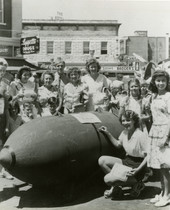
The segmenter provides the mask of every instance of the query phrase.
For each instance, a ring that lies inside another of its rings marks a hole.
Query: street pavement
[[[139,198],[133,200],[128,197],[128,189],[126,189],[127,193],[127,196],[120,200],[116,200],[106,199],[103,196],[103,191],[107,188],[104,183],[100,180],[94,181],[94,179],[87,182],[76,184],[72,184],[69,186],[63,186],[64,190],[52,189],[43,189],[35,188],[22,182],[18,179],[8,180],[4,178],[0,178],[0,210],[10,210],[17,209],[21,208],[25,210],[29,209],[30,210],[79,210],[142,210],[153,210],[157,209],[170,210],[170,205],[165,207],[160,208],[154,207],[154,205],[149,203],[150,198],[154,197],[155,194],[160,192],[160,184],[158,181],[150,182],[145,183],[146,187]]]

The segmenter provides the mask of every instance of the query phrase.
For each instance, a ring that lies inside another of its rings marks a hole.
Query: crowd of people
[[[164,206],[170,203],[170,176],[169,171],[170,165],[166,165],[163,149],[170,147],[169,136],[170,138],[170,105],[169,76],[165,70],[155,70],[152,76],[150,83],[143,79],[140,80],[134,77],[128,80],[128,88],[125,88],[122,74],[117,74],[116,80],[112,81],[100,72],[101,67],[98,61],[94,58],[90,58],[86,63],[87,74],[82,76],[79,67],[71,67],[66,75],[64,71],[65,63],[60,57],[55,62],[55,67],[58,72],[46,71],[38,79],[36,74],[33,75],[29,67],[24,66],[18,71],[17,75],[13,81],[7,84],[3,81],[7,64],[4,59],[0,63],[0,110],[1,114],[0,133],[1,148],[10,134],[21,125],[38,117],[49,116],[54,116],[58,117],[64,114],[91,111],[107,111],[111,114],[116,113],[120,121],[124,128],[118,139],[115,139],[106,127],[102,126],[99,131],[108,137],[108,138],[116,148],[123,147],[126,153],[125,159],[107,156],[100,157],[98,162],[105,174],[104,180],[107,185],[112,187],[104,193],[105,197],[112,197],[123,194],[122,188],[127,185],[131,186],[130,196],[134,197],[138,197],[144,188],[144,183],[148,174],[152,174],[152,169],[156,169],[160,170],[161,178],[160,180],[162,189],[160,194],[155,196],[151,201],[156,206]],[[112,175],[112,170],[116,163],[126,166],[131,168],[128,172],[126,181],[115,180]],[[3,170],[3,176],[8,173]]]

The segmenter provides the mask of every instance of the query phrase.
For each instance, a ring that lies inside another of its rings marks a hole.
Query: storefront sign
[[[147,36],[147,31],[136,31],[134,32],[136,36],[148,37]]]
[[[33,37],[31,37],[21,38],[20,44],[21,46],[20,45],[21,49],[21,54],[25,55],[26,54],[34,54],[39,52],[39,44],[40,46],[39,42],[39,38],[35,36]]]
[[[51,63],[53,62],[39,62],[38,65],[41,69],[52,70],[57,70],[57,68]]]
[[[135,70],[133,66],[117,66],[117,70],[122,70],[123,71],[127,70],[130,71],[134,71]]]

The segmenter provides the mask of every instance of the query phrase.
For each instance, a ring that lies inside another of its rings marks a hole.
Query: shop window
[[[107,42],[101,42],[101,54],[107,54]]]
[[[71,50],[72,42],[65,42],[65,54],[71,54]]]
[[[89,54],[89,50],[90,42],[83,42],[83,54]]]
[[[0,0],[0,23],[4,23],[4,0]]]
[[[47,41],[47,54],[53,54],[53,50],[54,42],[52,41]]]

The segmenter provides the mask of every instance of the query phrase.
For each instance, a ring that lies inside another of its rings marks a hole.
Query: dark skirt
[[[136,168],[142,163],[143,159],[144,158],[139,157],[135,157],[127,155],[123,160],[122,158],[122,162],[124,166],[125,165],[132,168]],[[140,181],[144,178],[146,171],[147,166],[144,166],[135,176],[136,180],[139,181]]]

